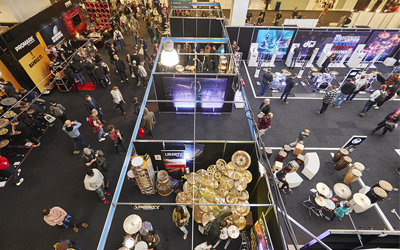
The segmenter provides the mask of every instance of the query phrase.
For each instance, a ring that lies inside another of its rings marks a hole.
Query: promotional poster
[[[360,136],[354,135],[341,147],[348,150],[349,152],[350,153],[354,151],[363,141],[367,139],[367,136]]]
[[[68,33],[64,23],[59,19],[57,19],[39,31],[40,34],[43,40],[47,46],[52,45],[56,45],[64,40],[65,37]]]
[[[263,212],[261,216],[251,229],[251,249],[254,250],[272,250],[274,249],[271,241],[270,236],[264,217],[264,213]]]
[[[203,78],[199,78],[195,80],[194,78],[179,78],[163,77],[163,84],[165,95],[165,100],[185,101],[189,102],[175,102],[173,107],[182,108],[193,108],[200,105],[203,108],[222,108],[225,97],[226,87],[227,83],[227,79]],[[192,101],[216,101],[211,103],[195,103]]]
[[[7,81],[11,82],[14,87],[14,88],[19,89],[22,87],[20,85],[8,69],[4,63],[0,60],[0,78],[2,78],[6,81]]]
[[[182,174],[182,171],[184,171],[186,167],[185,150],[161,150],[162,157],[165,169],[173,178],[180,178]]]
[[[318,59],[324,48],[326,44],[333,44],[330,52],[338,54],[343,54],[350,50],[354,50],[358,44],[365,44],[371,32],[336,32],[314,31],[298,31],[294,43],[300,43],[301,52],[299,57],[305,57],[309,48],[319,48],[318,55],[317,53],[316,59]]]
[[[400,32],[381,32],[375,31],[371,36],[366,45],[364,49],[364,51],[367,55],[366,56],[366,60],[369,61],[373,59],[381,50],[384,50],[383,54],[378,58],[378,62],[379,61],[385,60],[383,59],[388,56],[392,56],[397,50],[399,45],[400,40],[399,35],[400,37]]]
[[[190,144],[185,144],[185,148],[186,160],[187,163],[194,163],[192,162],[200,163],[204,153],[204,145],[200,144],[194,144],[196,145]]]
[[[254,42],[258,43],[258,52],[263,55],[263,59],[268,59],[268,55],[272,55],[276,47],[279,47],[278,53],[275,60],[282,60],[284,55],[286,55],[288,49],[295,30],[259,30],[257,36],[256,41]]]

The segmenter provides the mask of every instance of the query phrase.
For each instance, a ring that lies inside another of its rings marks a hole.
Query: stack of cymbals
[[[179,193],[176,198],[176,203],[187,203],[204,204],[191,206],[194,210],[194,220],[204,225],[218,217],[222,213],[230,211],[233,213],[227,220],[229,225],[236,225],[241,230],[245,227],[246,221],[245,217],[250,211],[248,204],[249,194],[247,190],[247,184],[252,181],[252,176],[251,172],[247,170],[251,164],[251,157],[246,151],[236,151],[233,155],[230,162],[226,163],[224,159],[218,159],[215,165],[211,165],[206,169],[202,169],[188,174],[187,179],[183,187],[184,192]],[[228,206],[231,204],[242,204],[247,206]],[[222,204],[219,206],[205,205],[209,203],[214,204]]]

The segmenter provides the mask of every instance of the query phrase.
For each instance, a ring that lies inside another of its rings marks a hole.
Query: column
[[[230,21],[231,19],[231,24],[229,25],[236,26],[245,26],[245,24],[246,16],[249,4],[249,0],[232,0],[233,2],[231,12],[231,16]]]
[[[22,22],[28,19],[36,14],[41,11],[51,6],[50,0],[21,0],[17,1],[13,0],[4,0],[4,1],[8,6],[15,18],[18,22]]]

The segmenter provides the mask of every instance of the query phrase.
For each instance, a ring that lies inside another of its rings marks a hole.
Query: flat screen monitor
[[[77,14],[73,16],[72,19],[73,23],[75,27],[79,25],[82,21],[79,15],[80,14]]]

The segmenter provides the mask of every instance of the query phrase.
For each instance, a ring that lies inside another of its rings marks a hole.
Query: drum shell
[[[162,170],[158,172],[157,177],[157,189],[159,194],[163,196],[168,196],[172,191],[172,181],[168,174],[165,170]]]
[[[364,165],[363,165],[360,163],[358,163],[362,165],[362,168],[356,166],[358,165],[356,163],[358,162],[353,163],[355,164],[350,164],[350,165],[346,172],[346,176],[352,169],[356,169],[360,171],[361,172],[363,172],[365,169]]]
[[[366,193],[366,196],[370,199],[371,203],[375,203],[386,198],[387,194],[382,188],[378,187],[374,187],[374,188],[371,187],[370,191]],[[381,197],[377,192],[378,189],[382,189],[380,190],[383,191],[384,194],[386,194],[384,197]]]
[[[339,149],[336,154],[335,154],[333,158],[333,162],[338,162],[339,160],[345,156],[349,155],[347,154],[343,154]]]
[[[346,175],[344,179],[344,183],[347,184],[349,184],[354,182],[362,176],[361,170],[360,172],[358,169],[353,169],[347,174]]]
[[[393,186],[391,190],[389,190],[381,185],[382,180],[380,181],[374,185],[370,187],[372,188],[370,189],[377,187],[381,188],[387,193],[391,192],[392,190],[393,192]]]
[[[335,167],[335,169],[339,171],[346,168],[351,162],[352,161],[350,157],[345,156],[341,158],[337,163]]]

